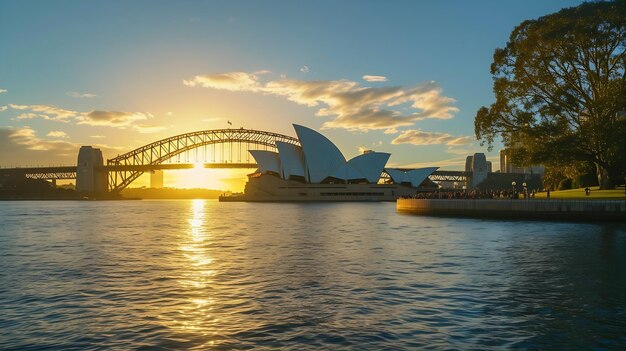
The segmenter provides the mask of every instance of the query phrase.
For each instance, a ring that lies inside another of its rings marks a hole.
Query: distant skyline
[[[425,2],[409,1],[378,2],[368,1],[205,1],[0,1],[0,40],[3,44],[0,57],[0,166],[74,164],[80,144],[100,146],[106,159],[171,135],[197,130],[233,127],[252,128],[293,135],[292,122],[322,131],[350,158],[366,148],[391,153],[390,166],[439,166],[446,169],[462,169],[467,155],[484,151],[497,170],[499,143],[490,153],[475,140],[472,123],[478,107],[492,103],[492,82],[489,68],[495,48],[504,46],[513,28],[524,20],[537,18],[583,2],[579,1],[470,2],[452,1]],[[245,172],[222,174],[222,184],[242,184]]]

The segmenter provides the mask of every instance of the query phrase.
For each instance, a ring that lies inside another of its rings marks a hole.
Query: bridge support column
[[[161,170],[155,170],[150,172],[150,187],[153,188],[163,188],[164,182],[164,172]]]
[[[103,158],[101,150],[90,146],[81,146],[78,156],[76,182],[76,191],[90,195],[103,195],[107,193],[108,187],[108,177],[107,172],[100,169],[103,165]]]

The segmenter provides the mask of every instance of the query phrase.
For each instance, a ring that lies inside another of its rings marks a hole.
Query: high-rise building
[[[500,150],[500,172],[503,173],[533,174],[543,174],[546,168],[542,165],[536,165],[525,167],[518,166],[513,163],[511,157],[509,149]]]

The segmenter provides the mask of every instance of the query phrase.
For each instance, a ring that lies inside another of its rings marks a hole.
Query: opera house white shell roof
[[[276,173],[280,173],[280,167],[279,154],[275,152],[263,150],[249,150],[249,151],[256,161],[259,166],[259,172],[263,173],[272,172]]]
[[[414,187],[419,187],[423,181],[431,174],[439,168],[437,167],[429,167],[425,168],[421,168],[409,170],[407,171],[398,169],[388,168],[384,169],[389,175],[395,183],[410,183]]]
[[[283,179],[288,179],[293,176],[305,177],[305,167],[302,147],[284,142],[276,141],[276,145],[279,152],[280,174]]]
[[[389,153],[375,152],[370,151],[355,157],[347,161],[336,145],[321,134],[309,128],[293,124],[301,146],[281,142],[275,142],[279,153],[262,150],[249,150],[259,166],[258,172],[265,173],[271,172],[279,175],[283,179],[289,179],[294,176],[303,178],[309,183],[320,183],[330,178],[346,181],[366,181],[370,183],[377,183],[384,169],[387,172],[395,183],[410,183],[415,187],[419,186],[437,168],[433,167],[404,171],[397,169],[385,169],[385,165],[391,155]]]

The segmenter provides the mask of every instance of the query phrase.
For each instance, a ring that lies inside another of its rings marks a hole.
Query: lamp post
[[[523,189],[524,197],[526,200],[527,196],[527,183],[525,182],[522,183]]]
[[[512,187],[512,193],[511,198],[514,198],[515,197],[516,187],[517,183],[514,181],[511,183]]]

